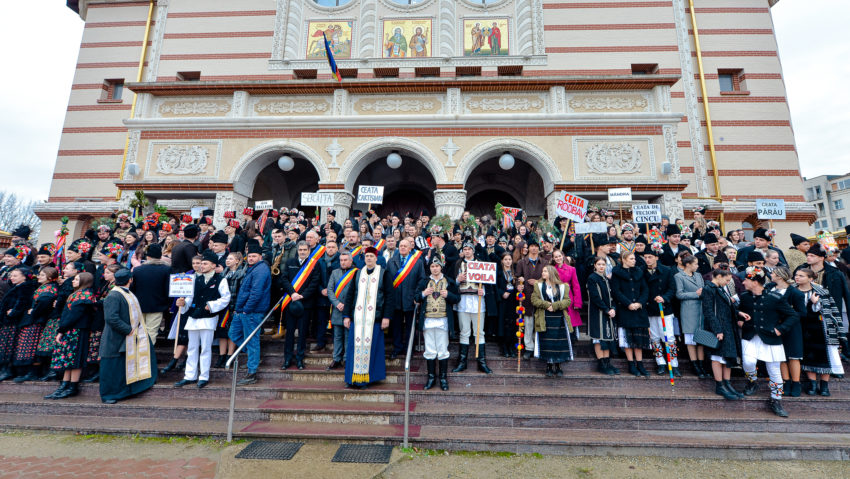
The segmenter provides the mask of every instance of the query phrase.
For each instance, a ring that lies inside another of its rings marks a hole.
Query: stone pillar
[[[345,221],[346,218],[349,218],[352,205],[354,198],[352,194],[346,191],[332,190],[323,190],[319,189],[318,193],[332,193],[334,196],[334,202],[333,209],[336,210],[336,221],[341,224]],[[324,223],[327,219],[327,207],[323,207],[321,213],[321,222]]]
[[[670,219],[671,223],[675,221],[675,219],[684,218],[684,211],[681,193],[679,192],[671,192],[669,193],[663,193],[659,199],[658,203],[662,205],[662,214],[668,216]]]
[[[559,197],[563,197],[563,192],[556,190],[554,190],[546,196],[546,211],[547,219],[552,220],[557,217],[557,204]]]
[[[224,211],[237,211],[237,218],[239,218],[243,210],[247,205],[249,198],[233,191],[226,191],[224,192],[216,193],[214,212],[214,224],[217,229],[221,229],[225,226]]]
[[[435,190],[434,195],[436,210],[436,215],[439,216],[444,214],[449,216],[452,220],[456,220],[460,218],[465,208],[467,196],[466,190]]]

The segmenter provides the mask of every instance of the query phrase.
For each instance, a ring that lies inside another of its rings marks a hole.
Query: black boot
[[[81,382],[88,383],[95,383],[99,382],[99,365],[95,365],[90,372],[86,375],[86,379],[85,379]]]
[[[840,351],[840,359],[843,361],[850,361],[850,345],[848,342],[848,338],[844,337],[839,339]]]
[[[628,372],[633,375],[639,377],[641,377],[641,373],[638,371],[637,366],[635,361],[628,361]]]
[[[564,375],[563,371],[562,371],[560,363],[555,363],[554,368],[554,372],[556,377],[563,377]]]
[[[649,377],[650,375],[646,370],[643,365],[642,361],[635,361],[637,370],[640,374],[640,375],[645,377]]]
[[[46,373],[38,379],[38,381],[43,382],[47,382],[57,380],[59,379],[58,372],[57,374],[56,370],[50,368],[49,363],[48,365],[48,369]]]
[[[53,397],[53,399],[63,399],[76,396],[79,394],[79,382],[70,382],[68,386],[63,390]]]
[[[723,383],[727,390],[734,394],[740,398],[742,399],[744,396],[742,393],[737,391],[732,385],[730,381],[731,380],[723,380]]]
[[[553,364],[547,362],[546,367],[546,377],[551,378],[555,377],[554,376],[554,371]]]
[[[436,359],[430,359],[426,361],[427,368],[428,374],[428,378],[425,385],[423,389],[428,390],[434,387],[436,383]]]
[[[12,367],[8,365],[3,368],[3,369],[0,373],[0,381],[4,381],[6,380],[13,379],[15,375],[12,371]]]
[[[715,381],[716,385],[715,389],[715,393],[722,396],[727,400],[737,400],[742,399],[728,389],[723,381]]]
[[[673,367],[672,370],[674,376],[681,379],[682,375],[678,367]]]
[[[606,365],[609,370],[609,375],[611,374],[616,375],[620,375],[620,370],[613,365],[610,357],[606,358],[605,359]]]
[[[479,348],[479,355],[477,359],[478,367],[478,371],[482,372],[486,374],[492,374],[492,370],[487,366],[486,359],[486,344],[481,344]]]
[[[706,374],[702,367],[701,363],[697,360],[696,361],[692,361],[693,368],[695,372],[695,373],[699,379],[704,379],[706,378]]]
[[[789,396],[792,397],[800,397],[801,393],[801,383],[798,381],[791,381],[788,390],[790,390]]]
[[[662,365],[657,365],[656,374],[659,375],[666,375],[668,372],[668,368],[666,364],[660,364]]]
[[[219,369],[224,368],[225,365],[227,360],[229,359],[227,355],[225,354],[220,354],[214,366],[212,367]]]
[[[439,374],[439,379],[441,390],[448,391],[449,389],[447,378],[448,366],[448,359],[441,359],[438,363],[440,369]]]
[[[811,380],[806,383],[805,389],[805,393],[808,395],[816,395],[817,393],[817,381],[813,380]]]
[[[52,393],[48,395],[44,396],[44,399],[55,399],[57,395],[63,393],[65,389],[69,387],[70,383],[69,381],[62,381],[57,389]]]
[[[819,390],[819,394],[822,396],[831,396],[829,389],[829,382],[827,381],[820,381],[819,384],[820,385]]]
[[[768,403],[769,408],[776,416],[781,417],[788,417],[789,415],[784,409],[782,405],[781,400],[777,399],[770,398]]]
[[[610,375],[612,374],[609,370],[606,364],[605,358],[599,358],[598,361],[597,370],[598,372],[603,374]]]
[[[754,394],[758,389],[758,382],[756,381],[749,381],[744,390],[743,393],[746,396],[750,396]]]
[[[39,366],[30,366],[26,368],[27,374],[14,378],[14,383],[20,383],[30,381],[35,381],[39,379],[37,372]]]
[[[465,371],[467,368],[467,361],[468,357],[469,345],[467,344],[460,344],[460,345],[458,366],[451,371],[455,373]]]
[[[175,369],[177,365],[178,359],[176,358],[172,358],[169,362],[164,368],[160,369],[159,374],[165,374]]]

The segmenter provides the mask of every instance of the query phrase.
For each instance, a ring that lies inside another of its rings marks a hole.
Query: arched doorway
[[[504,189],[483,189],[472,195],[468,196],[467,203],[467,209],[473,215],[477,217],[484,215],[494,216],[495,205],[499,203],[507,207],[519,207],[520,201],[513,195]]]
[[[273,199],[276,208],[285,207],[289,208],[296,207],[300,210],[311,210],[315,207],[304,207],[300,204],[302,192],[313,192],[318,191],[319,175],[310,163],[290,154],[294,161],[294,168],[290,171],[282,171],[278,166],[276,160],[261,170],[258,176],[251,196],[255,201]]]
[[[384,202],[380,205],[371,206],[381,217],[396,211],[405,216],[408,212],[418,215],[421,211],[426,210],[432,213],[435,207],[433,192],[436,188],[436,182],[427,168],[419,161],[404,152],[398,152],[402,157],[402,165],[396,169],[390,168],[384,158],[378,158],[363,169],[357,177],[352,191],[356,195],[357,189],[362,185],[384,186]],[[365,212],[369,205],[355,203],[354,208]]]
[[[497,201],[506,206],[523,208],[528,216],[541,216],[546,214],[546,200],[543,180],[534,168],[523,160],[516,159],[513,168],[504,171],[497,163],[501,152],[494,157],[485,160],[473,169],[465,185],[467,193],[467,209],[474,214],[473,210],[492,215]]]

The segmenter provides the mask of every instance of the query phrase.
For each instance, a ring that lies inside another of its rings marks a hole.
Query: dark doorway
[[[258,176],[253,190],[252,201],[273,199],[276,210],[282,207],[292,208],[296,207],[300,210],[314,211],[315,207],[303,207],[300,203],[302,192],[316,192],[318,188],[319,176],[312,164],[306,160],[294,157],[295,167],[290,171],[285,172],[280,169],[275,161],[261,171]]]
[[[402,153],[402,165],[396,169],[391,169],[383,158],[374,161],[363,169],[355,182],[355,187],[353,192],[355,196],[360,185],[384,186],[384,202],[380,205],[371,206],[381,217],[396,211],[403,215],[408,212],[417,215],[423,210],[427,210],[433,215],[435,207],[433,193],[436,188],[436,183],[430,171],[421,162]],[[356,210],[366,211],[368,205],[356,203],[352,208]]]
[[[516,207],[523,209],[530,216],[540,216],[546,214],[546,201],[543,181],[540,175],[529,163],[517,158],[513,167],[509,170],[502,169],[498,164],[498,157],[493,157],[479,164],[471,173],[465,184],[467,192],[467,208],[475,215],[486,214],[493,215],[495,204],[500,201],[503,206]]]
[[[506,207],[521,207],[519,201],[512,195],[506,191],[494,189],[480,191],[467,198],[467,204],[466,209],[474,216],[479,217],[485,215],[494,216],[495,212],[495,204],[500,203]]]

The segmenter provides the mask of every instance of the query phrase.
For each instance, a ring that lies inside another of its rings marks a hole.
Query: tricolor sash
[[[619,241],[619,246],[629,252],[634,252],[636,244],[636,242],[633,242],[630,247],[626,242],[621,241],[620,243]]]
[[[342,292],[355,276],[359,268],[353,268],[342,277],[334,288],[334,293],[338,300]]]
[[[354,257],[359,254],[362,250],[362,244],[351,251],[351,256]]]
[[[379,252],[385,247],[386,243],[385,239],[381,238],[375,245],[375,247]]]
[[[227,327],[230,317],[231,312],[229,308],[224,315],[220,324],[220,327],[223,328]]]
[[[313,270],[325,253],[325,247],[319,244],[304,262],[301,268],[292,282],[293,290],[297,293],[306,281]],[[280,305],[281,310],[285,309],[292,300],[290,294],[285,294],[278,304]]]
[[[411,255],[396,276],[393,282],[393,287],[396,288],[404,281],[415,265],[422,254],[422,251],[420,250]]]

